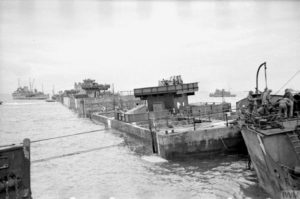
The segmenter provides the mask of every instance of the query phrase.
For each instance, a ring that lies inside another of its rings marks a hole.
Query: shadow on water
[[[124,141],[124,146],[125,146],[132,152],[136,155],[138,156],[153,155],[151,143],[143,141],[140,139],[129,135],[123,132],[118,131],[114,130],[110,130],[113,134],[123,139]]]
[[[186,178],[193,181],[196,181],[199,186],[199,189],[203,189],[204,192],[213,193],[218,198],[247,198],[245,197],[254,198],[268,198],[268,195],[259,187],[257,177],[253,169],[249,170],[248,167],[248,156],[243,154],[227,155],[229,154],[221,154],[203,158],[189,157],[170,161],[166,164],[162,164],[159,166],[163,168],[171,175],[177,175],[183,178]],[[154,168],[150,170],[156,175],[160,175],[161,174],[159,170]]]

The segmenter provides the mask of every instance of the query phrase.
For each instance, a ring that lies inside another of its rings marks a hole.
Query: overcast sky
[[[199,82],[199,90],[212,91],[219,87],[236,91],[243,91],[255,88],[255,77],[257,68],[262,62],[267,61],[269,87],[276,91],[300,69],[299,61],[300,49],[300,3],[295,1],[225,1],[100,1],[90,0],[86,1],[74,0],[29,0],[25,1],[9,0],[0,0],[0,93],[12,93],[17,87],[19,78],[22,85],[28,85],[29,78],[35,79],[35,87],[41,91],[42,84],[46,92],[51,92],[53,85],[56,91],[73,88],[74,82],[81,81],[86,78],[93,78],[99,83],[115,84],[115,90],[131,90],[135,88],[147,86],[156,86],[159,80],[174,75],[182,75],[184,82]],[[300,73],[286,86],[299,90]]]

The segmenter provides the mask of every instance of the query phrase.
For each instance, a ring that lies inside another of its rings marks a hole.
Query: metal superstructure
[[[271,95],[269,104],[265,104],[262,100],[264,93],[259,91],[258,82],[259,71],[264,65],[265,71],[265,77],[266,85],[265,92],[267,92],[267,81],[266,64],[265,62],[259,66],[256,77],[256,90],[254,95],[253,93],[254,105],[253,113],[247,109],[247,100],[241,100],[238,105],[240,116],[239,125],[255,170],[257,174],[259,182],[262,188],[272,196],[272,198],[281,198],[281,194],[285,191],[300,191],[300,120],[299,113],[300,112],[299,103],[300,93],[293,96],[294,107],[293,114],[287,118],[279,114],[279,101],[284,97],[279,95]],[[265,111],[259,111],[265,109]]]

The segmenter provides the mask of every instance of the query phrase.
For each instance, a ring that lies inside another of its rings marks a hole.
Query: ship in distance
[[[216,89],[214,93],[210,93],[209,96],[210,97],[236,97],[236,96],[235,94],[231,94],[230,92],[223,89],[222,90],[218,89]]]
[[[256,79],[256,92],[250,92],[248,97],[237,102],[240,118],[239,123],[244,140],[254,168],[258,177],[260,186],[275,199],[284,198],[289,194],[295,196],[299,194],[300,186],[300,111],[300,92],[293,93],[287,88],[284,95],[271,95],[272,91],[266,87],[264,92],[260,92],[258,88],[258,77],[260,68],[265,66],[265,76],[266,74],[266,64],[265,62],[258,68]]]
[[[18,89],[12,93],[12,95],[13,99],[18,100],[45,100],[49,98],[49,95],[44,93],[44,92],[39,91],[36,89],[30,89],[26,86],[22,87],[18,87]]]

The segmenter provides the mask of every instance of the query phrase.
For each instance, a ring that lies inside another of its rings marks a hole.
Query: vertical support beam
[[[148,112],[148,116],[149,128],[151,136],[151,140],[153,153],[157,153],[155,145],[155,142],[156,136],[152,129],[152,120],[151,122],[152,118],[150,118],[150,112]]]

